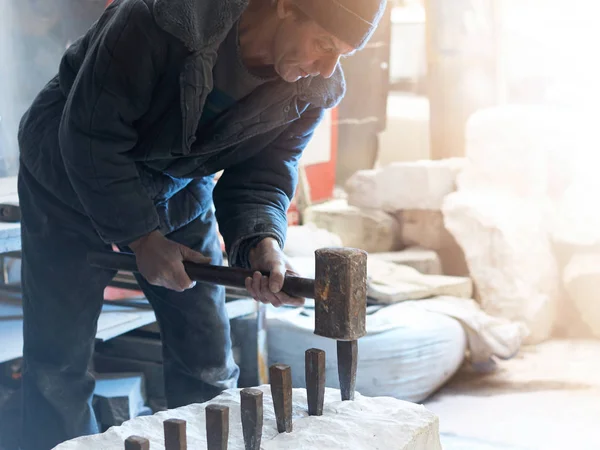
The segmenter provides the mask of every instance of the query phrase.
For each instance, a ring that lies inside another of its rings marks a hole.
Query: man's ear
[[[278,18],[282,20],[288,18],[294,14],[294,10],[291,3],[291,0],[273,0],[276,2],[276,6],[277,14]]]

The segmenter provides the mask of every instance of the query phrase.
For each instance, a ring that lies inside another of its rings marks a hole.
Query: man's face
[[[332,77],[340,57],[351,54],[355,49],[327,32],[314,21],[306,18],[298,18],[294,10],[289,8],[289,4],[286,0],[278,1],[278,13],[280,21],[275,38],[273,53],[274,57],[274,67],[279,76],[287,82],[294,82],[302,78],[320,75],[326,78]]]

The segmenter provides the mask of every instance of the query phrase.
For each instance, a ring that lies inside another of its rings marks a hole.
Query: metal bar
[[[263,391],[251,388],[247,388],[240,391],[241,399],[241,419],[245,446],[245,450],[260,450],[261,446],[263,422]]]
[[[205,410],[206,414],[207,450],[227,450],[228,446],[229,428],[229,407],[221,405],[212,404],[207,406]]]
[[[358,355],[358,349],[357,340],[351,341],[337,341],[338,372],[342,401],[350,400],[354,400]]]
[[[148,440],[142,437],[136,436],[129,436],[125,441],[124,446],[125,450],[150,450],[150,444]]]
[[[285,432],[289,433],[293,430],[292,413],[292,390],[291,369],[288,365],[276,364],[270,367],[270,380],[271,390],[278,431],[281,433]]]
[[[323,413],[324,398],[326,378],[326,356],[325,351],[315,348],[306,350],[305,355],[305,374],[307,395],[308,409],[309,415],[321,416]]]
[[[186,420],[174,419],[168,419],[163,422],[164,430],[165,450],[187,450]]]

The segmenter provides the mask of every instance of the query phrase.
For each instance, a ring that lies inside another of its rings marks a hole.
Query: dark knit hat
[[[302,11],[318,23],[323,28],[338,38],[357,49],[362,48],[370,38],[377,26],[382,16],[386,6],[386,0],[293,0],[294,4]]]

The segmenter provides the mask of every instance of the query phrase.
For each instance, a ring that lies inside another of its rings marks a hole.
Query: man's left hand
[[[281,291],[286,274],[297,275],[286,256],[275,239],[268,237],[259,242],[256,247],[250,250],[249,259],[252,270],[255,271],[252,278],[248,277],[246,280],[246,288],[253,297],[256,300],[266,304],[269,303],[276,307],[286,305],[303,306],[305,298],[292,297]],[[261,271],[270,272],[270,277],[261,275]]]

